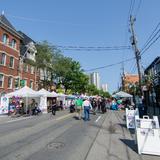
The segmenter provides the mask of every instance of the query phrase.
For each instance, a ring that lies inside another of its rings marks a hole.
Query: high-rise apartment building
[[[100,89],[100,77],[98,72],[94,72],[90,74],[90,84],[94,84],[97,88],[98,89]]]
[[[104,92],[108,92],[108,84],[102,84],[102,86],[101,87]]]

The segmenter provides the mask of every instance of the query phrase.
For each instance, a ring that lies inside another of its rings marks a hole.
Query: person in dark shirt
[[[56,115],[57,106],[55,98],[52,102],[52,109],[51,107],[52,111],[52,115]]]

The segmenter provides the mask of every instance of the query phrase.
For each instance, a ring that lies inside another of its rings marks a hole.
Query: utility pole
[[[125,91],[125,87],[124,84],[125,86],[124,81],[125,76],[124,67],[124,62],[122,62],[122,66],[121,70],[122,68],[121,81],[121,90],[124,91]]]
[[[133,48],[135,55],[137,67],[139,79],[139,83],[140,93],[142,96],[142,77],[141,72],[140,61],[141,57],[140,52],[137,46],[137,42],[135,33],[134,28],[134,23],[136,20],[131,14],[130,19],[130,28],[131,26],[130,30],[132,35],[131,38],[131,44]]]

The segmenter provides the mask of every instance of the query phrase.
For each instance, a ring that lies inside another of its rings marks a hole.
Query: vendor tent
[[[10,98],[14,96],[15,97],[25,97],[26,99],[26,112],[28,109],[28,98],[33,97],[33,98],[36,97],[40,97],[39,93],[38,92],[33,90],[30,88],[26,86],[22,88],[13,92],[6,94],[6,97]]]
[[[65,99],[66,95],[62,93],[58,93],[58,97],[64,97]],[[53,93],[53,92],[52,91],[52,93]]]
[[[42,89],[38,91],[39,95],[46,97],[57,97],[57,94],[54,94],[44,89]]]
[[[122,91],[119,92],[111,96],[114,97],[128,98],[132,98],[133,96],[132,95]]]
[[[10,98],[11,97],[15,96],[16,97],[39,97],[40,96],[37,91],[35,91],[30,88],[26,86],[22,88],[13,92],[6,94],[6,96]]]
[[[40,98],[40,102],[39,106],[43,113],[47,113],[47,97],[57,97],[57,94],[54,94],[44,89],[42,89],[37,92],[39,93],[41,97]]]
[[[51,93],[55,96],[53,97],[58,97],[58,94],[56,92],[52,91]]]

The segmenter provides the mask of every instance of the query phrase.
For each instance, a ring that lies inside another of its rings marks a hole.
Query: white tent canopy
[[[111,96],[114,97],[128,98],[132,98],[133,96],[132,95],[122,91],[119,92]]]
[[[33,97],[40,97],[39,93],[38,92],[33,90],[30,88],[26,86],[22,88],[13,92],[6,94],[6,97],[10,98],[14,96],[17,97],[25,97],[26,99],[26,112],[27,114],[28,106],[28,98]]]
[[[58,93],[58,97],[64,97],[65,99],[66,95],[62,93]]]
[[[57,97],[57,94],[54,94],[44,89],[39,90],[38,92],[41,96],[48,97]]]
[[[15,96],[16,97],[39,97],[40,96],[38,92],[33,90],[30,88],[26,86],[22,88],[13,92],[6,94],[6,96],[10,98],[11,97]]]
[[[56,92],[52,91],[51,94],[55,96],[53,97],[58,97],[58,94]]]

